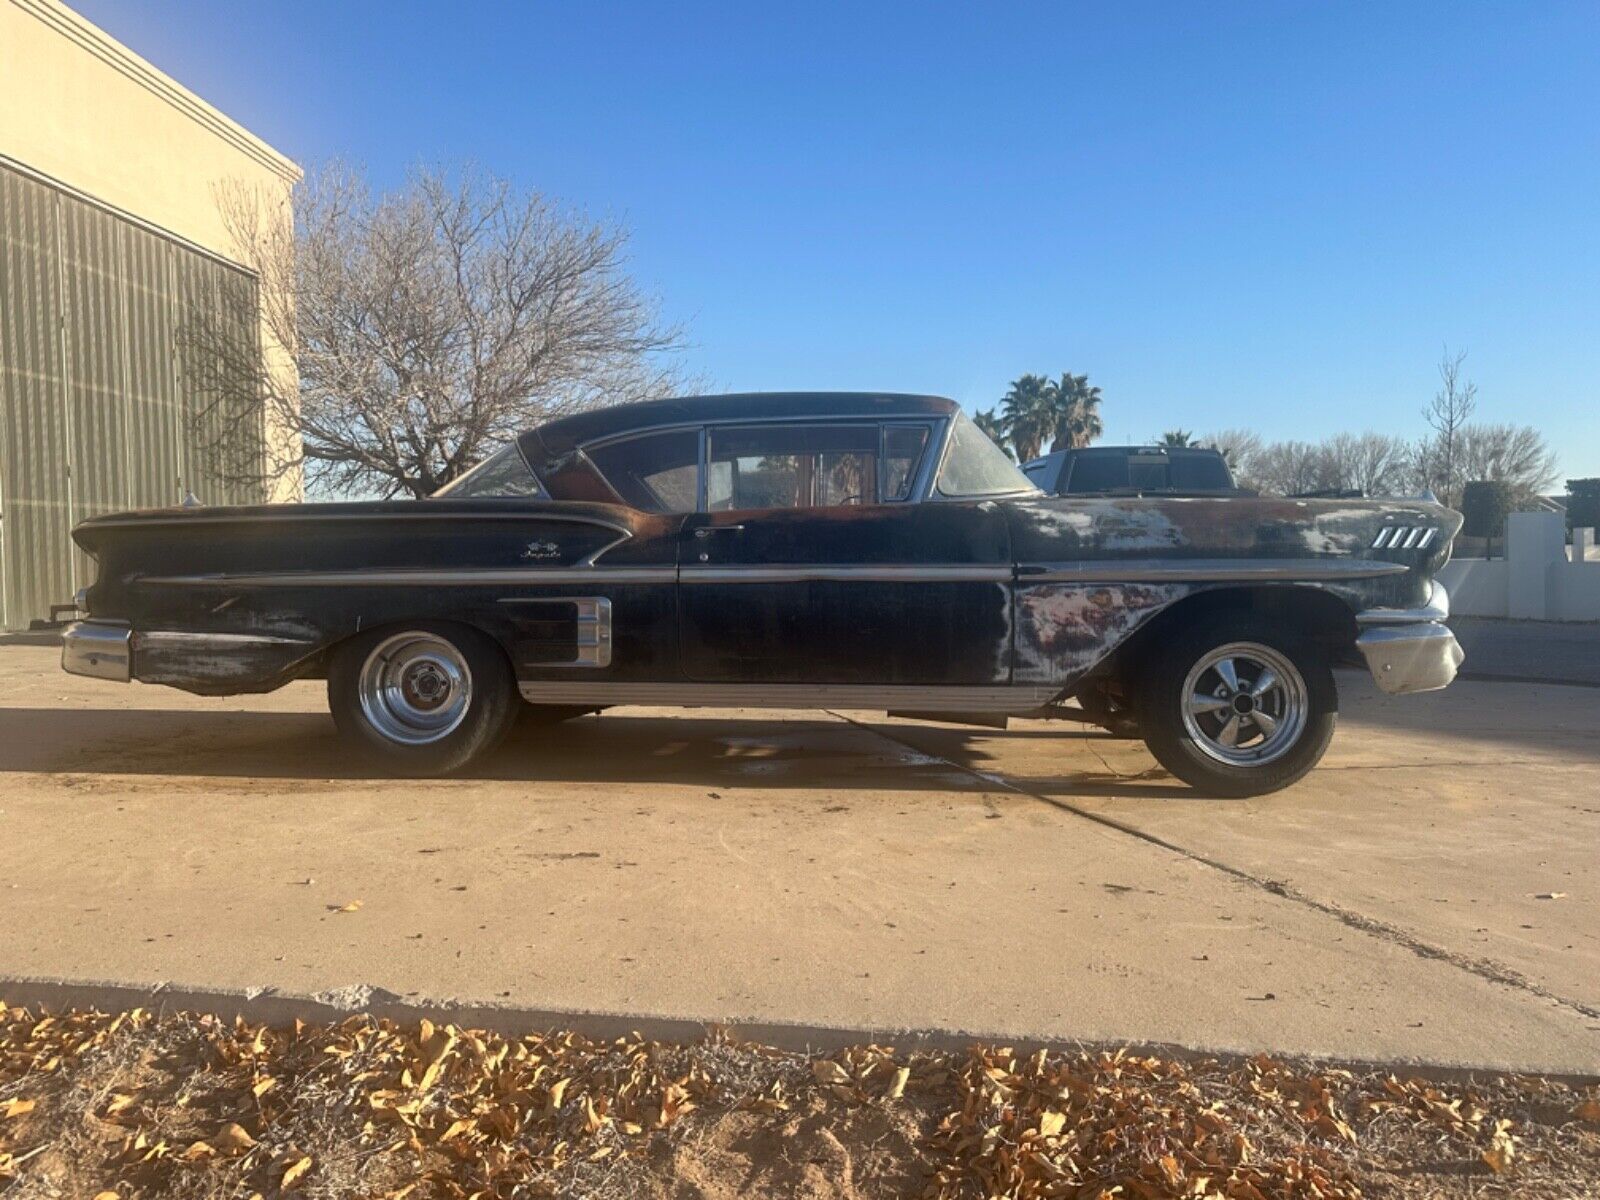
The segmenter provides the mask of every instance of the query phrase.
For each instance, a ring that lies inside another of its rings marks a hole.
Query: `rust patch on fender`
[[[1016,597],[1015,681],[1072,685],[1097,665],[1140,626],[1158,612],[1195,590],[1190,584],[1132,584],[1088,585],[1051,583],[1019,588]]]

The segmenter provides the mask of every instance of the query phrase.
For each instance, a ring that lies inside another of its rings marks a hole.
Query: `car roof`
[[[689,396],[619,405],[589,411],[549,421],[533,430],[548,455],[559,455],[591,441],[666,426],[732,421],[840,417],[946,417],[960,410],[956,402],[943,397],[875,392],[766,392]]]

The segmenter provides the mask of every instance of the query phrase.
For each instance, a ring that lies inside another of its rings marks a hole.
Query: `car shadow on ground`
[[[663,713],[586,716],[552,726],[521,722],[498,751],[456,778],[503,781],[687,784],[707,788],[838,788],[908,791],[991,791],[1003,786],[982,777],[993,765],[977,740],[998,735],[1060,741],[1065,770],[1051,777],[1015,779],[1015,786],[1027,791],[1079,796],[1195,796],[1163,774],[1153,779],[1112,773],[1086,748],[1106,735],[1076,724],[1033,733],[937,727],[937,750],[917,750],[903,735],[922,726],[884,727],[832,719],[715,717]],[[26,773],[349,781],[387,778],[352,756],[325,713],[152,709],[0,708],[0,773]]]

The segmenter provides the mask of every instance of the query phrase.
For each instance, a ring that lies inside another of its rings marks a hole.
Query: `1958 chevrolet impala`
[[[207,695],[271,690],[295,678],[324,677],[338,729],[398,771],[421,774],[456,770],[494,745],[526,702],[553,720],[616,704],[867,708],[978,722],[1063,712],[1141,737],[1172,774],[1211,794],[1252,795],[1287,786],[1316,765],[1333,733],[1337,704],[1333,664],[1364,661],[1385,692],[1433,690],[1451,682],[1463,655],[1444,622],[1448,598],[1432,576],[1446,560],[1461,517],[1430,501],[1305,500],[1243,497],[1045,497],[950,400],[878,393],[705,396],[616,407],[564,418],[533,429],[429,500],[148,511],[95,517],[73,532],[99,569],[64,640],[64,669],[100,678],[164,684]]]

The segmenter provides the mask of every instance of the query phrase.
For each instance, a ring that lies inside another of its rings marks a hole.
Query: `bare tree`
[[[1287,495],[1331,486],[1326,482],[1325,457],[1320,446],[1300,441],[1287,441],[1264,444],[1251,458],[1250,485],[1263,491]]]
[[[1260,453],[1263,444],[1260,435],[1249,429],[1226,429],[1199,437],[1199,445],[1219,450],[1236,478],[1243,486],[1259,486],[1254,482],[1253,459]]]
[[[1520,508],[1541,492],[1552,486],[1558,477],[1557,458],[1540,433],[1531,427],[1506,424],[1467,424],[1458,429],[1457,458],[1463,483],[1476,480],[1505,482],[1510,485],[1512,503]]]
[[[1462,377],[1461,368],[1467,353],[1463,350],[1452,356],[1447,346],[1438,367],[1442,386],[1422,412],[1434,434],[1417,448],[1416,461],[1425,486],[1432,487],[1446,505],[1458,505],[1462,476],[1460,468],[1460,432],[1476,408],[1477,386]]]
[[[475,172],[418,171],[394,194],[375,196],[359,173],[334,163],[316,174],[295,193],[292,231],[243,189],[224,190],[224,216],[246,262],[259,276],[263,326],[298,368],[298,387],[292,392],[213,322],[192,320],[187,339],[221,366],[207,416],[212,425],[241,426],[252,420],[292,432],[264,471],[304,470],[309,491],[425,497],[466,470],[495,444],[538,422],[586,408],[667,394],[678,380],[666,355],[682,346],[679,330],[659,323],[655,305],[626,274],[626,235],[620,228],[567,214],[545,196]],[[233,472],[263,472],[259,458],[235,454]]]
[[[1401,438],[1370,431],[1357,435],[1342,432],[1321,443],[1323,487],[1358,490],[1367,495],[1393,494],[1408,487],[1413,475],[1412,446]]]

